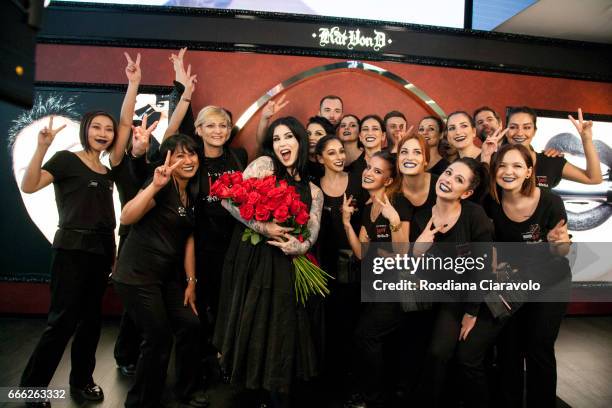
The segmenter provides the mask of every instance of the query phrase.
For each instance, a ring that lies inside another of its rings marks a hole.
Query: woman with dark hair
[[[429,158],[427,162],[427,171],[435,175],[440,175],[445,170],[449,163],[441,154],[439,147],[445,128],[444,122],[437,116],[427,116],[422,118],[418,127],[418,134],[424,138],[427,143],[429,154]]]
[[[325,172],[324,168],[317,160],[315,149],[318,141],[326,135],[335,135],[335,127],[326,118],[319,116],[310,117],[307,123],[306,129],[308,140],[308,162],[307,169],[309,180],[319,186],[319,181]]]
[[[518,270],[522,281],[532,280],[541,284],[542,289],[539,294],[520,307],[507,322],[498,340],[498,362],[500,366],[502,402],[507,407],[523,406],[523,356],[526,362],[527,376],[526,398],[528,407],[556,407],[556,365],[554,345],[568,304],[571,279],[569,263],[564,257],[569,251],[570,237],[567,230],[567,216],[561,198],[545,189],[536,186],[534,164],[531,150],[517,143],[503,146],[496,154],[491,165],[492,198],[486,201],[485,207],[494,224],[496,241],[501,243],[520,242],[527,245],[514,246],[504,245],[497,249],[497,264],[508,263],[512,269]]]
[[[474,120],[466,111],[456,111],[448,115],[446,129],[446,138],[450,146],[456,150],[459,158],[468,157],[473,158],[480,162],[481,149],[474,144],[474,141],[476,137],[476,129]]]
[[[328,382],[334,387],[338,387],[337,378],[345,378],[350,364],[350,355],[345,345],[350,342],[359,311],[360,300],[359,279],[359,262],[353,254],[345,233],[342,221],[342,207],[344,196],[353,197],[352,204],[356,209],[351,218],[351,223],[354,229],[360,229],[361,210],[365,204],[366,195],[361,186],[361,180],[343,170],[346,156],[343,144],[336,135],[328,135],[320,139],[315,150],[319,162],[326,170],[319,183],[324,197],[320,234],[317,243],[321,268],[335,278],[329,282],[330,295],[325,299],[326,327],[326,375],[335,381]]]
[[[358,236],[351,223],[351,216],[356,210],[351,204],[352,197],[345,195],[342,210],[344,228],[350,245],[357,258],[363,259],[362,243],[408,243],[410,211],[407,206],[400,207],[392,205],[386,193],[387,188],[392,184],[397,174],[394,155],[387,150],[373,153],[362,175],[362,186],[369,194],[370,200],[363,209],[361,225]],[[402,319],[402,311],[399,303],[392,302],[388,303],[363,303],[354,336],[354,366],[358,375],[357,382],[360,386],[360,392],[352,396],[345,406],[359,406],[365,402],[369,406],[383,405],[385,401],[384,388],[385,368],[383,354],[383,347],[385,340],[399,329]]]
[[[480,195],[488,192],[488,177],[486,166],[469,157],[463,157],[454,162],[440,175],[436,184],[436,202],[430,211],[420,211],[413,219],[411,225],[418,237],[413,247],[414,257],[426,253],[438,257],[455,259],[467,256],[474,259],[483,258],[484,271],[470,270],[459,276],[455,271],[428,271],[429,275],[440,275],[449,279],[477,282],[480,274],[485,275],[488,261],[491,257],[491,243],[493,239],[493,226],[482,207],[467,199],[473,195]],[[447,302],[436,304],[436,314],[431,342],[424,366],[422,405],[435,407],[444,406],[444,400],[449,394],[444,392],[447,380],[447,366],[454,355],[458,369],[458,375],[461,393],[465,406],[474,407],[488,407],[489,399],[484,363],[485,355],[494,342],[502,326],[494,318],[477,291],[468,294],[462,291],[456,295],[452,292],[440,299]]]
[[[360,140],[359,142],[360,124],[359,126],[360,120],[356,115],[348,114],[343,116],[336,130],[336,134],[341,141],[343,143],[346,157],[345,162],[345,171],[349,173],[351,172],[353,163],[363,153],[363,149]]]
[[[173,332],[176,337],[176,354],[177,380],[175,391],[178,398],[196,406],[207,406],[207,401],[200,395],[196,395],[199,385],[199,325],[195,303],[195,290],[196,284],[193,230],[195,225],[194,206],[195,201],[194,190],[199,166],[198,145],[191,137],[179,134],[167,138],[160,147],[160,153],[166,158],[164,164],[156,168],[152,177],[135,197],[124,206],[121,217],[122,224],[132,226],[117,263],[116,271],[113,275],[116,290],[122,299],[128,314],[136,324],[143,338],[136,370],[134,384],[128,393],[125,405],[129,407],[153,407],[158,405],[163,391],[173,340]]]
[[[354,173],[357,177],[361,177],[362,173],[366,169],[370,159],[377,152],[382,150],[386,139],[385,129],[383,120],[378,115],[368,115],[361,119],[360,126],[359,140],[363,147],[363,152],[351,165],[351,172]]]
[[[563,178],[585,184],[598,184],[602,182],[601,168],[599,158],[593,142],[592,127],[592,121],[584,121],[581,109],[578,109],[578,121],[570,115],[569,117],[580,136],[586,162],[586,169],[582,169],[570,163],[564,157],[550,157],[541,152],[535,152],[531,146],[531,142],[535,136],[537,116],[533,109],[525,106],[510,110],[507,121],[508,127],[506,138],[509,144],[521,144],[529,149],[534,165],[536,185],[541,188],[553,189]]]
[[[294,285],[295,277],[292,256],[307,253],[317,239],[319,231],[323,201],[323,195],[317,186],[308,182],[305,176],[308,157],[308,141],[305,128],[293,116],[275,120],[270,126],[262,143],[263,155],[251,163],[244,172],[243,178],[261,178],[272,175],[278,180],[284,180],[298,191],[302,200],[308,206],[310,216],[307,226],[312,236],[301,242],[289,233],[293,228],[281,226],[274,222],[244,221],[237,208],[223,200],[223,205],[235,218],[245,225],[235,228],[224,264],[218,317],[214,335],[214,344],[220,352],[222,365],[233,383],[240,383],[251,389],[264,389],[271,392],[273,405],[283,405],[288,403],[288,394],[296,379],[307,380],[318,374],[318,351],[315,344],[321,341],[314,336],[309,307],[318,298],[311,298],[305,306],[297,302]],[[267,240],[256,245],[241,240],[244,228],[249,228],[264,236]]]

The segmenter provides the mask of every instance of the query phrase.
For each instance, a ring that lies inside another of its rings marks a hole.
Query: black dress
[[[435,165],[428,170],[430,173],[438,176],[447,168],[450,163],[444,158],[441,158]]]
[[[294,286],[294,268],[291,256],[286,255],[279,249],[263,241],[256,245],[242,241],[241,237],[245,227],[240,224],[235,229],[226,257],[222,276],[221,293],[213,342],[222,355],[221,364],[231,378],[232,383],[244,384],[248,388],[287,393],[295,378],[307,380],[318,373],[319,360],[316,344],[320,341],[313,335],[314,327],[308,308],[297,303]],[[302,201],[310,208],[312,198],[309,185],[305,182],[288,181],[299,191]]]

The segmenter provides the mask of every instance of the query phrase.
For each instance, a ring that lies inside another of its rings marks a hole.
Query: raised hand
[[[285,101],[286,95],[282,95],[277,101],[271,100],[265,105],[262,111],[262,118],[268,119],[277,113],[285,107],[291,101]]]
[[[158,125],[158,121],[155,121],[151,126],[147,127],[147,121],[148,115],[145,115],[140,126],[132,126],[132,156],[140,156],[144,154],[148,150],[150,138],[152,133]]]
[[[565,154],[561,151],[553,148],[548,148],[544,150],[543,154],[548,157],[563,157],[564,155]]]
[[[356,209],[352,204],[353,196],[351,195],[347,200],[346,192],[343,197],[343,201],[342,210],[341,208],[343,223],[345,224],[350,223],[351,218],[352,214],[356,211]]]
[[[170,167],[170,161],[171,153],[172,152],[168,151],[165,161],[163,165],[156,168],[154,173],[153,182],[154,186],[158,188],[162,188],[167,184],[171,177],[173,172],[183,161],[183,159],[178,160]]]
[[[134,82],[139,83],[141,79],[141,75],[140,64],[141,56],[138,52],[135,62],[126,51],[124,54],[127,60],[127,65],[125,69],[125,72],[129,82]]]
[[[187,48],[180,48],[178,55],[172,53],[168,60],[172,61],[175,74],[175,80],[180,83],[187,87],[189,77],[184,67],[184,56],[186,52]]]
[[[548,232],[547,237],[547,241],[551,243],[567,243],[571,242],[566,222],[563,218],[557,223],[555,227]]]
[[[578,108],[578,120],[574,119],[572,115],[568,115],[568,117],[573,124],[576,128],[583,142],[583,144],[585,140],[592,140],[592,130],[593,122],[589,120],[590,121],[584,121],[582,112],[581,108]]]
[[[441,230],[442,226],[433,227],[433,220],[434,222],[433,216],[431,217],[429,221],[422,233],[420,235],[415,242],[426,243],[433,243],[435,238],[435,234]]]
[[[498,149],[499,145],[499,141],[505,136],[509,129],[507,128],[502,130],[501,126],[491,135],[486,138],[482,145],[482,157],[489,159]]]
[[[51,116],[49,120],[49,124],[39,131],[38,138],[38,143],[40,146],[49,147],[52,143],[56,135],[67,126],[65,124],[56,129],[53,129],[53,116]]]
[[[195,89],[195,85],[197,82],[197,75],[192,75],[191,72],[191,66],[189,63],[186,73],[186,83],[182,84],[185,86],[185,90],[183,94],[184,97],[190,97],[193,93]]]
[[[374,201],[381,207],[381,214],[393,225],[399,225],[401,221],[399,215],[395,209],[391,204],[386,194],[383,194],[383,198],[381,201],[378,197],[374,197]]]

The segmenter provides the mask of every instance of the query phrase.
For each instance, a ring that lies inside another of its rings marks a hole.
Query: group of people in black
[[[409,406],[520,407],[554,407],[556,391],[555,342],[568,302],[528,302],[505,320],[495,317],[482,299],[440,303],[360,302],[360,262],[368,243],[412,243],[414,251],[427,252],[433,243],[453,244],[459,257],[466,246],[491,242],[548,243],[550,263],[539,264],[537,271],[554,274],[569,298],[570,268],[565,256],[571,243],[563,201],[550,190],[563,178],[585,183],[600,183],[601,173],[592,137],[592,122],[570,117],[582,139],[587,165],[585,170],[568,163],[558,152],[535,152],[530,143],[536,132],[537,115],[527,106],[511,110],[505,130],[496,111],[485,106],[472,114],[456,110],[445,119],[429,115],[410,128],[402,112],[393,111],[384,116],[345,114],[342,98],[330,95],[321,100],[318,113],[303,125],[295,117],[281,117],[270,122],[289,103],[282,96],[264,106],[255,139],[259,156],[249,163],[245,149],[231,147],[232,113],[215,105],[202,108],[193,121],[191,98],[198,78],[184,67],[184,49],[170,57],[176,73],[173,111],[160,146],[151,135],[157,124],[133,123],[135,100],[141,77],[140,55],[134,60],[126,53],[128,86],[118,124],[106,111],[84,114],[80,131],[82,152],[59,151],[43,165],[44,154],[62,128],[53,128],[53,117],[39,133],[38,145],[20,188],[30,194],[53,183],[60,217],[51,270],[51,303],[47,326],[22,375],[21,387],[47,387],[69,340],[73,336],[70,383],[73,395],[98,402],[105,396],[93,379],[96,346],[100,335],[101,302],[111,270],[114,288],[125,308],[114,355],[123,374],[135,377],[124,404],[128,407],[160,407],[171,351],[175,344],[176,370],[174,392],[179,403],[197,407],[208,406],[202,379],[225,381],[265,392],[264,403],[280,407],[305,402],[323,406],[340,393],[345,407],[385,406],[400,393]],[[275,222],[245,221],[230,203],[210,195],[210,187],[222,174],[241,171],[245,178],[273,175],[295,187],[309,211],[309,238],[301,241],[289,233],[292,229]],[[310,252],[316,255],[323,269],[335,278],[329,282],[330,296],[312,296],[305,306],[295,301],[292,257]],[[114,241],[113,184],[118,187],[122,207],[118,251]],[[536,272],[514,255],[498,252],[493,268],[505,262]],[[258,246],[241,239],[246,227],[266,237]],[[492,384],[491,358],[496,368],[497,387]],[[99,160],[107,154],[111,169]],[[51,406],[47,400],[30,406]]]

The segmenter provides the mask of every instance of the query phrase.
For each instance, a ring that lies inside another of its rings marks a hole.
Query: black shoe
[[[104,394],[102,389],[96,383],[92,383],[82,387],[78,387],[73,385],[70,386],[71,395],[80,397],[90,401],[102,401],[104,398]]]
[[[118,365],[117,367],[122,375],[127,377],[131,377],[135,375],[136,371],[136,365],[134,364],[130,364],[126,365]]]
[[[51,405],[50,401],[41,401],[39,402],[26,402],[25,405],[26,407],[31,408],[49,408],[52,406]]]

